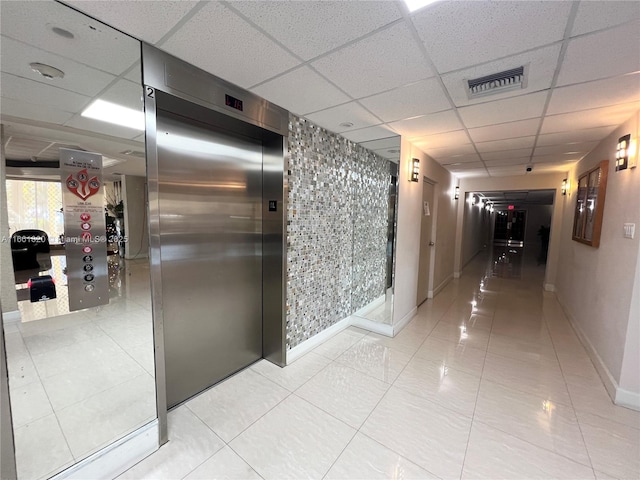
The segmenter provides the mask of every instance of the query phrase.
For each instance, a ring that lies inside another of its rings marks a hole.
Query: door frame
[[[433,188],[433,194],[432,205],[430,206],[431,214],[431,239],[427,240],[434,243],[433,247],[430,249],[429,268],[428,276],[427,297],[421,304],[425,301],[434,297],[434,288],[436,253],[438,245],[437,244],[437,227],[438,221],[439,199],[440,188],[438,182],[426,176],[423,176],[422,183],[421,201],[423,200],[424,188],[425,183],[431,185]],[[420,246],[422,247],[423,243],[422,234],[420,236]],[[421,212],[420,223],[422,223],[423,209],[421,208]],[[419,251],[417,255],[421,255]],[[421,275],[419,271],[417,275]],[[418,265],[419,263],[419,256],[418,258]]]

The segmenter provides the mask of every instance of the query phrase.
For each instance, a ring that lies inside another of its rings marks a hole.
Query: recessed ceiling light
[[[130,128],[145,131],[145,122],[143,112],[102,100],[98,99],[89,105],[81,114],[81,116],[98,120]]]
[[[71,32],[65,29],[58,27],[52,27],[52,32],[58,35],[68,39],[73,39],[75,35]]]
[[[566,152],[563,154],[568,155],[573,155],[581,153],[577,151],[572,151],[570,152]]]
[[[353,127],[354,124],[351,122],[344,122],[339,124],[340,127],[349,128]]]
[[[63,78],[66,74],[61,70],[56,68],[49,65],[44,64],[35,62],[29,64],[32,70],[37,73],[44,77],[49,79],[58,78]]]
[[[439,0],[404,0],[409,10],[409,12],[413,12],[418,10],[432,3],[434,3]]]

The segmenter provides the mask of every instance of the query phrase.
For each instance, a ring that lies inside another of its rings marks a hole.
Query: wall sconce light
[[[616,164],[615,171],[625,170],[628,166],[629,154],[629,149],[631,136],[632,135],[628,134],[619,138],[616,151]]]
[[[454,200],[458,200],[459,199],[460,191],[460,187],[458,186],[456,186],[454,190]]]
[[[411,167],[412,167],[410,181],[413,182],[418,182],[419,180],[419,163],[420,163],[419,159],[413,157]]]
[[[567,194],[567,191],[569,187],[568,181],[567,179],[563,179],[561,188],[561,192],[563,196]]]

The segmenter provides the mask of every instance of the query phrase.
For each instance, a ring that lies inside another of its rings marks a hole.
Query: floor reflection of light
[[[445,375],[446,377],[448,373],[448,367],[443,363],[440,367],[440,378],[441,380],[444,379]]]
[[[467,330],[466,326],[464,324],[460,326],[460,341],[464,340],[468,337]]]

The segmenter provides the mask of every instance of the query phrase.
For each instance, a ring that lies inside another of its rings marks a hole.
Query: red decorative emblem
[[[87,170],[83,169],[77,173],[75,177],[70,174],[66,181],[67,189],[83,200],[85,200],[99,191],[100,187],[100,183],[97,177],[95,176],[89,179]]]

